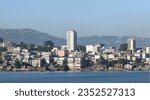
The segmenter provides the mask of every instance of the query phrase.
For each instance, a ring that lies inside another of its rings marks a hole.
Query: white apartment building
[[[146,47],[146,53],[149,54],[150,54],[150,47]]]
[[[99,52],[100,50],[100,45],[86,45],[86,52]]]
[[[68,31],[67,34],[67,49],[70,51],[75,51],[77,48],[77,32],[75,31]]]

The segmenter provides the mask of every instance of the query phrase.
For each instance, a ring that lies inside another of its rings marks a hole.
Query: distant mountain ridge
[[[65,44],[65,42],[66,40],[62,38],[60,38],[50,35],[51,34],[41,32],[34,30],[26,28],[23,29],[0,29],[0,37],[4,39],[4,41],[9,42],[13,42],[17,43],[24,42],[29,44],[33,43],[34,44],[43,44],[44,41],[50,40],[54,42],[56,46],[57,45]]]
[[[81,44],[87,45],[88,44],[105,44],[107,48],[108,47],[115,47],[117,48],[121,45],[119,44],[126,43],[127,43],[127,40],[132,37],[134,36],[120,36],[122,37],[118,36],[100,36],[94,35],[96,36],[92,36],[80,37],[78,38],[78,42]],[[137,46],[138,48],[141,47],[150,46],[150,38],[136,37],[135,36]]]
[[[49,40],[53,41],[56,46],[64,45],[66,44],[66,40],[65,39],[54,36],[51,35],[47,33],[41,32],[34,30],[26,28],[22,29],[4,29],[0,28],[0,37],[4,39],[5,42],[13,42],[17,43],[24,42],[29,44],[33,43],[34,44],[42,44],[45,42],[43,41]],[[122,37],[116,36],[101,36],[95,35],[97,36],[92,36],[78,37],[78,44],[82,45],[95,44],[104,44],[108,47],[116,47],[118,48],[121,43],[126,43],[127,41],[131,36],[120,36]],[[138,47],[150,46],[150,38],[136,37],[137,44],[137,48]]]

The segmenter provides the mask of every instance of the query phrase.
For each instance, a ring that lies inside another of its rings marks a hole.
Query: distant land
[[[63,38],[58,38],[60,37],[50,35],[50,33],[47,33],[41,32],[31,29],[26,28],[22,29],[4,29],[0,28],[0,37],[4,39],[5,42],[13,42],[17,43],[24,42],[30,44],[39,44],[37,45],[43,44],[44,41],[49,40],[53,41],[56,46],[64,45],[66,44],[66,40]],[[101,36],[95,35],[97,36],[92,36],[78,37],[78,43],[79,45],[96,44],[100,43],[101,44],[105,44],[107,48],[108,47],[114,47],[118,48],[121,43],[126,43],[128,38],[132,37],[130,36]],[[150,46],[150,38],[140,37],[135,37],[137,42],[137,47],[141,47]]]
[[[59,38],[55,36],[53,36],[47,33],[41,32],[34,30],[26,28],[22,29],[1,29],[0,27],[0,37],[4,39],[5,42],[13,42],[17,43],[24,42],[30,44],[43,44],[44,41],[49,40],[53,41],[55,44],[55,45],[59,45],[67,43],[66,42],[66,40],[62,38]]]

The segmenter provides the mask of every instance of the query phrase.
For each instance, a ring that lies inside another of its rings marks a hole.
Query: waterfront
[[[150,83],[150,72],[148,71],[144,71],[140,72],[136,71],[120,72],[115,71],[109,72],[73,72],[69,71],[71,72],[0,72],[0,83]]]

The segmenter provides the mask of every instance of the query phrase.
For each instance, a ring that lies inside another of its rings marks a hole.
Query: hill
[[[116,36],[96,36],[98,35],[94,36],[80,37],[78,39],[78,43],[83,45],[92,44],[100,44],[98,43],[103,44],[105,44],[107,48],[108,47],[115,47],[117,48],[121,45],[119,44],[126,43],[128,42],[126,41],[130,38],[132,37],[130,36],[120,36],[122,37]],[[150,46],[150,38],[136,37],[135,36],[137,47],[141,47]]]
[[[0,37],[3,38],[4,41],[7,42],[13,42],[17,43],[24,42],[29,44],[33,43],[34,44],[43,44],[44,41],[49,40],[53,41],[55,45],[59,45],[67,43],[65,41],[65,39],[56,37],[51,35],[47,33],[40,32],[35,30],[25,28],[23,29],[0,29]]]
[[[13,42],[17,43],[24,42],[29,44],[33,43],[31,44],[42,44],[45,42],[43,41],[49,40],[53,41],[55,45],[60,46],[60,45],[64,45],[66,44],[66,40],[62,38],[59,38],[55,36],[53,36],[47,33],[41,32],[34,30],[25,28],[23,29],[0,29],[0,37],[4,39],[4,41],[9,42]],[[116,47],[118,48],[120,44],[125,43],[127,42],[127,38],[128,39],[132,36],[121,36],[123,37],[115,36],[101,36],[95,35],[97,36],[92,36],[78,37],[78,44],[82,45],[93,44],[99,44],[99,43],[107,45],[105,46],[108,47]],[[138,47],[150,46],[150,38],[136,37],[134,38],[136,38],[137,46]]]

